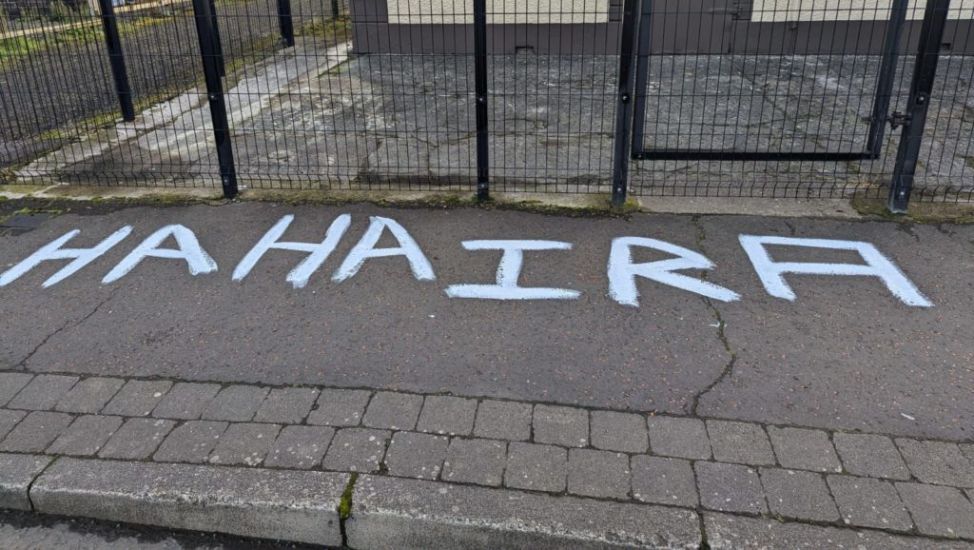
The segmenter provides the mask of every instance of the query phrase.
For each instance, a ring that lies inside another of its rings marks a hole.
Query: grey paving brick
[[[280,429],[280,425],[261,423],[241,423],[230,425],[226,432],[222,435],[210,455],[209,462],[213,464],[228,465],[239,465],[256,466],[260,465],[274,444]]]
[[[589,416],[587,410],[567,407],[540,405],[535,405],[533,419],[533,433],[535,442],[553,444],[568,447],[584,447],[588,445],[589,439]]]
[[[501,485],[506,461],[507,444],[501,441],[478,439],[468,439],[454,438],[449,445],[441,476],[443,481],[466,482],[482,485],[495,486]]]
[[[502,439],[513,441],[525,441],[531,438],[531,420],[533,407],[529,404],[523,403],[488,400],[484,400],[479,405],[475,422],[474,435],[478,437]]]
[[[922,441],[902,438],[895,441],[911,472],[921,481],[928,483],[948,485],[959,487],[974,488],[974,462],[965,455],[957,444],[933,441]]]
[[[834,521],[839,519],[838,511],[831,497],[827,486],[821,475],[811,472],[777,468],[761,468],[761,478],[770,511],[784,517],[820,521]]]
[[[98,413],[118,391],[124,383],[124,379],[100,377],[93,377],[82,380],[73,386],[57,403],[55,409],[62,412],[93,414]]]
[[[891,439],[885,436],[872,434],[857,434],[835,433],[833,439],[836,449],[847,472],[855,475],[903,480],[909,479],[910,475],[909,471],[899,452]]]
[[[385,462],[391,475],[424,479],[436,479],[441,471],[449,443],[449,437],[423,433],[407,432],[398,432],[393,437],[388,449]]]
[[[49,375],[37,375],[26,386],[21,389],[7,405],[7,408],[33,410],[52,410],[55,405],[74,385],[80,379],[75,376]]]
[[[288,424],[300,424],[308,415],[318,396],[318,391],[310,388],[279,388],[272,389],[255,415],[254,420],[258,422],[264,422]]]
[[[220,390],[220,386],[216,384],[179,382],[174,385],[153,410],[152,415],[159,418],[166,418],[184,420],[198,420],[207,406]]]
[[[704,513],[704,524],[711,550],[771,550],[775,549],[802,550],[972,550],[970,544],[910,536],[899,536],[875,530],[855,529],[814,525],[793,521],[782,521],[776,518],[757,518],[711,513]]]
[[[0,441],[2,441],[3,437],[7,435],[14,427],[27,413],[23,411],[13,410],[0,410]]]
[[[772,465],[776,463],[768,438],[761,426],[757,424],[729,421],[721,421],[707,420],[707,428],[715,460],[723,462],[729,462],[753,465]]]
[[[310,413],[307,419],[307,424],[335,426],[339,427],[359,425],[367,404],[371,396],[371,392],[360,390],[323,389],[320,393],[315,409]]]
[[[102,410],[102,414],[135,417],[148,416],[171,387],[172,383],[168,381],[149,381],[131,380],[124,385]]]
[[[323,465],[326,469],[365,473],[378,471],[384,457],[386,446],[390,436],[390,431],[360,428],[345,428],[337,431],[330,445],[323,461]]]
[[[904,531],[909,530],[914,526],[893,485],[889,482],[876,479],[841,475],[829,475],[827,481],[840,512],[843,522],[849,525]]]
[[[647,421],[652,452],[663,456],[705,460],[711,458],[711,446],[704,423],[700,419],[672,417],[662,417],[650,416]]]
[[[774,451],[780,465],[785,468],[817,471],[822,472],[840,472],[842,467],[827,433],[821,430],[792,428],[780,428],[771,426],[767,429]]]
[[[919,531],[925,534],[952,537],[974,538],[974,505],[956,488],[904,482],[896,482],[896,488],[903,502],[911,514]]]
[[[219,421],[195,421],[188,421],[174,429],[165,439],[153,456],[154,460],[164,462],[180,462],[201,464],[207,462],[209,455],[227,428],[228,423]]]
[[[294,469],[311,469],[320,463],[335,433],[333,428],[321,426],[285,426],[275,441],[264,462],[264,466]]]
[[[33,507],[28,495],[28,490],[38,474],[46,468],[54,458],[36,455],[14,454],[0,454],[0,509],[13,509],[31,511]]]
[[[720,511],[754,513],[766,513],[767,509],[761,483],[757,471],[745,465],[710,462],[695,462],[695,467],[701,504],[706,508]]]
[[[631,486],[631,474],[628,456],[624,454],[587,449],[570,449],[568,464],[568,492],[578,495],[595,497],[623,499],[628,498]]]
[[[969,460],[974,461],[974,444],[961,444],[960,447],[963,453],[967,456]]]
[[[647,425],[645,419],[642,415],[607,411],[593,411],[590,416],[591,443],[594,447],[605,450],[633,453],[643,453],[647,451],[648,445]]]
[[[108,440],[111,436],[122,424],[122,418],[113,416],[95,415],[84,415],[76,418],[68,428],[64,430],[48,449],[47,453],[52,454],[82,456],[94,456]]]
[[[423,401],[423,396],[391,392],[377,392],[372,398],[369,403],[362,422],[365,427],[399,430],[410,430],[414,429],[422,407]]]
[[[30,413],[17,424],[7,435],[0,444],[0,451],[7,451],[35,453],[44,451],[72,422],[73,417],[67,414],[41,411],[35,411]]]
[[[33,375],[26,373],[11,373],[0,373],[0,406],[4,406],[22,389],[29,383]]]
[[[252,420],[268,392],[268,388],[248,385],[234,385],[223,388],[204,408],[201,418],[205,420],[218,420],[234,422],[248,422]]]
[[[507,464],[504,483],[505,487],[554,492],[560,492],[566,489],[568,455],[566,449],[559,447],[518,442],[513,442],[509,444]]]
[[[477,406],[476,400],[445,396],[427,396],[417,426],[418,431],[450,435],[470,435],[473,429]]]
[[[133,418],[128,420],[122,425],[102,448],[98,456],[104,458],[113,458],[127,460],[140,460],[150,457],[159,445],[174,426],[175,422],[169,420],[141,418]]]
[[[694,474],[690,462],[682,459],[641,455],[631,457],[632,483],[632,490],[633,498],[643,502],[664,504],[691,507],[696,507],[699,503]]]

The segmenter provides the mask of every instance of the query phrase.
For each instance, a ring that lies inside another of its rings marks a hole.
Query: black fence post
[[[902,135],[899,145],[890,187],[888,209],[894,213],[903,213],[907,211],[923,138],[927,115],[937,69],[942,41],[951,0],[928,0],[921,29],[917,56],[905,116],[899,117],[903,125]]]
[[[618,95],[617,99],[612,182],[612,206],[619,207],[624,205],[627,197],[632,115],[632,100],[634,89],[633,69],[636,55],[635,47],[637,24],[640,13],[640,0],[624,0],[623,11],[623,22],[619,60]]]
[[[333,19],[337,19],[340,17],[341,13],[339,4],[339,0],[331,0],[331,7],[332,11]]]
[[[192,0],[204,73],[218,159],[222,187],[225,198],[234,198],[238,192],[228,118],[218,63],[219,55],[215,47],[215,32],[210,4],[210,0]]]
[[[221,37],[219,29],[215,0],[209,0],[209,6],[212,23],[212,32],[213,36],[214,50],[216,53],[219,72],[220,76],[225,76],[225,61],[223,53]]]
[[[277,0],[278,14],[279,24],[281,35],[287,47],[293,47],[295,42],[292,13],[290,0]]]
[[[123,120],[130,122],[135,119],[135,114],[132,93],[126,66],[123,49],[121,44],[114,7],[111,0],[99,0],[99,8],[101,12],[101,17],[113,78]]]
[[[488,132],[488,103],[486,25],[486,0],[474,0],[473,4],[474,12],[475,83],[476,107],[476,124],[477,140],[476,144],[477,160],[477,196],[479,200],[487,200],[489,196],[489,155]]]
[[[909,6],[909,0],[893,0],[890,18],[887,26],[882,55],[882,59],[876,87],[877,92],[874,102],[866,148],[870,158],[875,159],[881,158],[886,125],[888,121],[889,112],[899,56],[900,44]]]

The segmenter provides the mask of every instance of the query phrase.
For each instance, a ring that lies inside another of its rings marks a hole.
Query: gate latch
[[[896,129],[901,126],[904,126],[910,123],[912,119],[911,115],[907,113],[902,113],[895,111],[888,117],[888,121],[892,129]]]

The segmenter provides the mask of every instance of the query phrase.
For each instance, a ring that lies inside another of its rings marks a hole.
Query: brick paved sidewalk
[[[480,499],[500,493],[548,500],[538,505],[558,510],[570,495],[581,508],[598,502],[632,512],[649,510],[702,529],[711,547],[741,543],[721,530],[759,520],[784,520],[798,529],[863,528],[856,536],[909,535],[933,539],[939,545],[950,539],[974,541],[974,443],[922,440],[712,419],[654,415],[520,402],[369,390],[243,385],[0,372],[0,507],[38,508],[31,485],[51,489],[50,472],[68,480],[71,468],[96,468],[111,461],[134,461],[147,472],[239,472],[240,468],[215,469],[211,466],[232,466],[264,471],[307,470],[372,474],[342,486],[367,517],[369,499],[381,494],[460,485]],[[205,470],[160,469],[151,463],[206,464]],[[356,528],[348,534],[374,543],[376,534]],[[414,485],[394,478],[410,478],[438,482]],[[479,493],[476,486],[506,489]],[[54,457],[92,458],[85,461]]]

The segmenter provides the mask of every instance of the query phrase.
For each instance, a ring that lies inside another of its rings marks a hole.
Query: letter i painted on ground
[[[496,274],[496,285],[467,284],[451,285],[445,291],[450,298],[462,298],[504,300],[528,300],[575,299],[580,296],[580,292],[570,289],[538,287],[522,287],[517,285],[524,261],[524,251],[568,250],[572,249],[572,243],[541,240],[472,240],[461,243],[466,250],[499,250],[503,252]]]
[[[785,280],[783,274],[841,275],[846,276],[871,276],[879,278],[893,295],[905,304],[916,307],[932,307],[933,305],[901,271],[872,244],[859,241],[763,236],[739,235],[739,241],[750,259],[766,291],[772,296],[791,301],[796,299],[795,293]],[[767,249],[768,245],[855,251],[864,259],[866,265],[860,264],[807,262],[777,262],[772,259]]]
[[[175,224],[163,227],[149,236],[141,243],[103,278],[102,283],[107,284],[114,282],[124,276],[141,263],[144,259],[149,257],[169,259],[180,259],[185,261],[191,275],[205,274],[217,271],[217,264],[200,245],[194,233],[183,225]],[[162,243],[171,236],[176,241],[177,249],[158,248]]]

